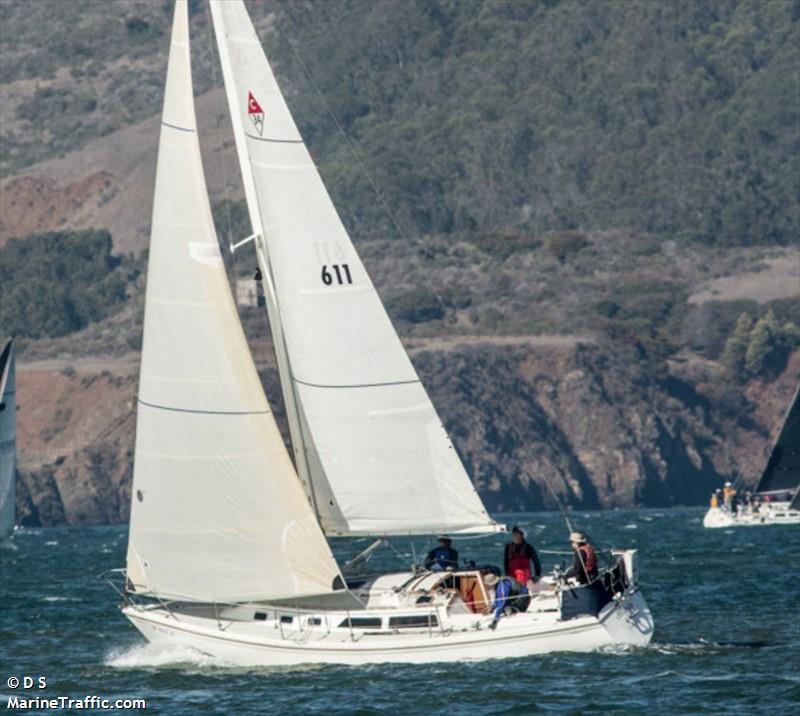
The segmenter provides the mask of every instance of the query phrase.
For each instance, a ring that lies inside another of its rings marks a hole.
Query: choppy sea
[[[657,624],[653,643],[645,648],[619,648],[584,654],[562,653],[528,658],[423,666],[313,667],[278,669],[236,667],[190,651],[150,647],[119,613],[117,596],[97,575],[125,563],[126,527],[18,529],[10,546],[0,546],[0,708],[8,709],[10,696],[145,698],[149,714],[308,714],[489,716],[495,714],[800,714],[800,527],[762,527],[716,530],[703,530],[701,509],[678,509],[574,514],[572,518],[599,546],[639,548],[640,582]],[[522,526],[538,549],[565,550],[567,531],[560,516],[552,512],[500,516],[505,522]],[[456,543],[462,557],[499,562],[504,540],[496,536]],[[388,566],[400,566],[425,548],[425,541],[397,540],[395,548],[376,557]],[[9,677],[46,678],[46,689],[8,688]],[[564,557],[546,553],[542,558],[547,570]],[[366,544],[342,543],[336,549],[346,554]]]

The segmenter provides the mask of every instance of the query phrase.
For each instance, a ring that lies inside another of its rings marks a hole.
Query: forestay
[[[264,237],[256,241],[267,265],[273,329],[298,466],[326,534],[401,534],[442,532],[495,531],[499,528],[488,515],[400,341],[340,219],[288,109],[242,1],[221,1],[211,0],[211,8],[253,230]]]
[[[134,590],[163,597],[212,602],[283,598],[328,593],[339,571],[296,476],[265,397],[235,309],[212,222],[197,135],[192,91],[186,2],[179,0],[176,5],[159,147],[148,271],[127,573]]]
[[[15,386],[15,357],[13,340],[9,340],[0,355],[0,539],[9,535],[13,530],[15,518],[15,483],[16,461],[16,409]]]

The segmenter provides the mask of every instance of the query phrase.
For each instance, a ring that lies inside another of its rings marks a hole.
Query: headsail
[[[495,531],[500,528],[490,519],[387,315],[381,301],[341,221],[294,122],[241,0],[211,1],[211,9],[251,219],[272,292],[271,319],[298,466],[326,534],[402,534],[439,532]]]
[[[176,1],[159,148],[148,271],[143,345],[137,413],[137,430],[127,575],[135,590],[165,597],[209,602],[285,598],[330,592],[339,570],[302,491],[263,392],[234,305],[212,222],[197,135],[191,77],[186,1]]]
[[[771,493],[796,490],[800,484],[800,386],[798,386],[778,437],[774,445],[766,466],[756,489],[756,493]]]
[[[0,355],[0,539],[9,535],[13,529],[15,520],[15,484],[16,462],[16,408],[15,385],[15,358],[13,340],[8,341]]]

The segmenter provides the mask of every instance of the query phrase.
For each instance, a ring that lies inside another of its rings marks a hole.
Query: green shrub
[[[487,254],[500,260],[504,260],[517,253],[536,250],[542,245],[542,240],[533,236],[510,231],[473,235],[470,239],[478,248]]]
[[[111,255],[112,243],[110,234],[104,230],[85,230],[72,232],[52,232],[9,241],[0,251],[0,286],[2,293],[0,304],[0,323],[5,333],[34,338],[59,336],[81,329],[91,322],[99,320],[117,310],[127,297],[125,272],[121,269],[122,259]],[[135,280],[136,270],[128,274]]]
[[[777,320],[774,311],[769,309],[763,317],[755,321],[746,313],[741,314],[735,328],[726,342],[721,361],[729,378],[734,381],[741,382],[751,377],[755,377],[776,375],[781,372],[791,351],[800,346],[800,328],[794,321],[787,321],[782,324]]]
[[[445,308],[442,302],[436,294],[426,289],[421,289],[406,292],[390,298],[385,303],[387,311],[392,319],[406,321],[413,323],[420,323],[442,319],[445,314]]]
[[[563,263],[572,255],[577,253],[590,244],[584,233],[579,231],[563,231],[551,234],[546,237],[546,244],[547,250],[561,262]]]

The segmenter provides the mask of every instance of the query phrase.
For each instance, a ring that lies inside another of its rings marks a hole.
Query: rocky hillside
[[[609,508],[641,505],[660,506],[701,503],[723,479],[740,478],[746,485],[755,482],[800,375],[800,352],[794,353],[782,374],[772,381],[753,380],[745,388],[754,410],[745,420],[715,410],[710,399],[698,390],[711,366],[683,362],[665,385],[642,385],[631,377],[612,350],[598,344],[560,339],[503,339],[470,337],[444,342],[440,339],[408,341],[407,346],[471,475],[490,509],[500,511],[554,508],[556,499],[575,508]],[[23,524],[80,524],[125,521],[129,510],[134,436],[137,355],[129,354],[113,360],[45,361],[23,364],[18,371],[20,478],[17,509]],[[268,344],[253,345],[269,397],[280,395]],[[275,410],[286,435],[280,403]]]

